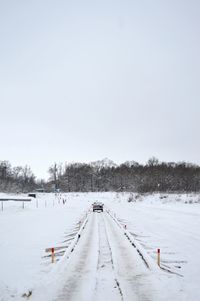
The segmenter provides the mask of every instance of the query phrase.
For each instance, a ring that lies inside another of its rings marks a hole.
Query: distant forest
[[[37,187],[37,183],[36,182],[35,177],[29,166],[21,167],[22,166],[12,167],[11,164],[7,161],[0,161],[0,192],[13,192],[17,193],[18,192],[27,192],[36,188]]]
[[[112,191],[125,191],[145,193],[148,192],[195,192],[200,191],[200,166],[194,164],[183,162],[173,163],[175,162],[160,162],[155,157],[151,157],[146,164],[140,164],[134,161],[128,161],[122,164],[118,165],[107,159],[89,163],[67,163],[69,164],[54,163],[49,169],[49,178],[47,181],[41,180],[37,180],[30,167],[27,166],[23,167],[19,166],[13,168],[8,161],[0,161],[0,192],[28,192],[38,189],[42,189],[47,192],[58,190],[65,192]]]

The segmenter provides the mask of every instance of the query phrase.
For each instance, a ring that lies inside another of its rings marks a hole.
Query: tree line
[[[0,192],[15,192],[13,193],[22,192],[27,192],[37,188],[37,186],[36,179],[30,167],[26,165],[25,167],[20,166],[12,167],[10,163],[7,161],[0,161]]]
[[[116,164],[111,161],[105,160],[94,162],[88,164],[84,163],[54,164],[49,168],[50,180],[46,184],[47,190],[55,188],[65,192],[82,191],[80,192],[95,191],[125,191],[146,193],[147,192],[195,192],[200,191],[200,166],[191,163],[181,162],[160,162],[155,157],[151,157],[146,164],[140,164],[134,161],[129,161],[119,165]]]
[[[90,191],[94,192],[103,191],[125,191],[145,193],[148,192],[196,192],[200,191],[200,166],[194,164],[183,162],[160,162],[155,157],[151,157],[145,165],[134,161],[128,161],[118,165],[108,159],[89,163],[54,163],[49,169],[49,180],[37,180],[29,166],[23,166],[12,167],[8,161],[0,161],[0,192],[29,192],[38,189],[42,189],[47,192],[51,192],[59,190],[65,192],[86,192]]]

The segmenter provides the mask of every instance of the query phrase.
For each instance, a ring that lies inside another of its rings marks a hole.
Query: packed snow
[[[143,195],[128,193],[67,193],[65,194],[38,194],[36,199],[32,198],[31,202],[6,201],[1,208],[0,217],[0,301],[29,299],[34,301],[55,300],[102,300],[106,298],[113,300],[130,300],[134,296],[135,300],[186,300],[195,301],[200,300],[200,294],[198,289],[200,278],[200,260],[199,256],[200,240],[200,194],[159,194]],[[103,213],[88,211],[94,201],[101,201],[106,205]],[[44,250],[53,247],[62,247],[56,253],[56,263],[51,263],[51,253]],[[157,248],[161,249],[161,264],[159,269],[157,263]],[[19,195],[13,196],[1,194],[1,197],[19,198]]]

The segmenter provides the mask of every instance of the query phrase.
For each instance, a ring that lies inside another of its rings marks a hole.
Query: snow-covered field
[[[5,202],[3,211],[0,211],[0,300],[3,301],[27,299],[28,293],[32,292],[29,300],[45,301],[58,300],[103,300],[107,297],[111,300],[171,300],[181,301],[185,300],[196,301],[200,300],[200,294],[198,290],[200,278],[200,260],[199,256],[200,242],[200,195],[192,194],[188,195],[168,194],[141,195],[126,193],[71,193],[58,196],[51,194],[41,194],[29,203],[25,203],[25,209],[21,202]],[[103,202],[106,209],[104,213],[90,213],[86,215],[93,202],[98,200]],[[53,264],[44,249],[59,246],[67,247],[58,251],[57,262]],[[84,229],[81,228],[81,236],[72,253],[71,251],[72,245],[77,238],[79,229],[86,222]],[[158,247],[161,251],[161,270],[156,263],[156,253]],[[139,253],[143,256],[149,267],[145,265]]]

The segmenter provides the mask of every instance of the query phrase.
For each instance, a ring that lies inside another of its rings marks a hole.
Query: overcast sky
[[[96,1],[68,0],[0,0],[0,160],[8,160],[14,165],[30,165],[37,177],[47,177],[47,169],[54,162],[76,161],[87,162],[107,157],[118,163],[129,160],[145,163],[152,155],[166,161],[179,161],[184,160],[200,164],[200,0],[140,0],[100,0]]]

